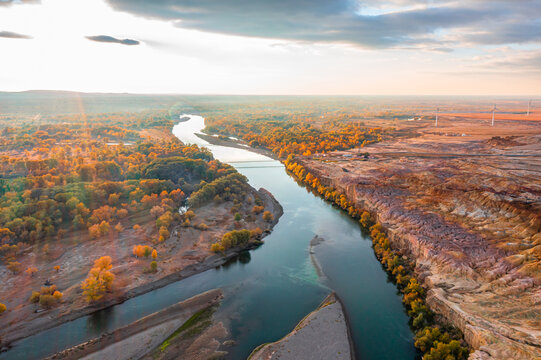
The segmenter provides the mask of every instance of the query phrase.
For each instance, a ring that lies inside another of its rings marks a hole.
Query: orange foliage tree
[[[83,290],[83,294],[89,302],[101,299],[106,293],[112,289],[113,282],[115,278],[114,274],[110,271],[112,267],[112,260],[110,256],[103,256],[94,261],[94,265],[89,272],[87,278],[82,282],[81,287]]]

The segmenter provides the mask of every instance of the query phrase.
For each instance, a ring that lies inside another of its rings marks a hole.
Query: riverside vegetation
[[[423,360],[434,360],[467,359],[469,351],[465,345],[460,331],[456,328],[438,318],[425,304],[425,291],[415,276],[414,265],[400,251],[391,248],[389,240],[381,224],[373,222],[373,216],[366,211],[357,207],[342,194],[331,187],[324,186],[319,179],[306,170],[303,166],[296,163],[293,156],[289,156],[284,162],[287,171],[301,183],[307,186],[315,193],[338,206],[354,218],[358,219],[362,227],[369,232],[372,239],[374,252],[403,296],[403,302],[411,319],[410,325],[415,332],[415,345],[423,354]]]
[[[121,300],[126,291],[212,257],[211,245],[217,241],[228,247],[248,245],[244,235],[248,231],[251,242],[259,244],[263,230],[269,230],[266,206],[270,198],[264,200],[233,167],[213,159],[212,154],[204,148],[185,145],[170,135],[171,121],[168,112],[156,112],[59,116],[50,118],[43,124],[22,123],[3,127],[0,134],[0,269],[6,280],[0,294],[0,314],[8,325],[1,334],[3,339],[10,341],[61,322],[60,312],[75,317],[90,305],[105,306]],[[54,322],[44,319],[42,312],[50,314]],[[181,214],[177,209],[185,205],[190,209]],[[193,255],[183,255],[188,250]]]

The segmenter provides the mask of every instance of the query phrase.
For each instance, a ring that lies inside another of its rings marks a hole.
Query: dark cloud
[[[86,38],[92,41],[110,43],[116,43],[126,45],[139,45],[140,43],[139,41],[131,39],[118,39],[114,37],[105,35],[100,35],[96,36],[87,36]]]
[[[27,35],[17,33],[8,31],[0,31],[0,37],[6,38],[19,39],[31,39],[31,37]]]
[[[456,39],[455,46],[460,41],[492,44],[499,37],[506,43],[540,42],[539,23],[541,8],[539,0],[521,0],[520,7],[514,0],[476,0],[459,2],[447,0],[391,0],[383,1],[367,0],[363,1],[351,0],[146,0],[106,0],[116,9],[147,17],[174,21],[179,27],[204,31],[245,36],[320,42],[347,42],[367,47],[430,46],[436,48],[450,46],[441,42],[442,34],[460,30],[467,33]]]
[[[36,4],[42,2],[39,0],[0,0],[0,6],[9,6],[19,4]]]

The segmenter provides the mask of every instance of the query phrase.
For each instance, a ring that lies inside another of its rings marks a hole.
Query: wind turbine
[[[438,120],[439,110],[439,106],[437,109],[435,121],[435,127],[439,126],[438,125]]]
[[[490,126],[494,126],[494,122],[495,116],[496,105],[494,103],[494,106],[492,110],[492,125]]]
[[[528,116],[529,118],[531,104],[532,102],[531,98],[528,103],[527,117]]]

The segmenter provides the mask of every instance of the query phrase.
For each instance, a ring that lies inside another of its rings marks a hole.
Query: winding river
[[[220,287],[224,290],[225,298],[216,315],[229,328],[236,343],[228,349],[230,359],[245,359],[256,346],[279,339],[289,332],[306,314],[315,309],[332,288],[343,301],[349,321],[357,359],[413,359],[417,356],[408,324],[408,318],[401,303],[401,298],[374,255],[369,238],[361,232],[359,225],[345,213],[307,191],[286,174],[280,162],[247,150],[211,145],[194,135],[204,128],[204,120],[201,116],[185,115],[191,118],[174,126],[173,132],[182,142],[198,144],[209,148],[217,159],[231,164],[249,179],[250,184],[256,188],[263,187],[270,191],[283,206],[284,214],[261,248],[243,254],[221,267],[204,272],[137,297],[112,307],[61,325],[18,342],[14,348],[0,355],[0,359],[37,359],[82,342],[127,324],[153,312],[207,290]],[[310,240],[317,234],[326,240],[317,247],[318,261],[325,275],[319,278],[310,257]]]

